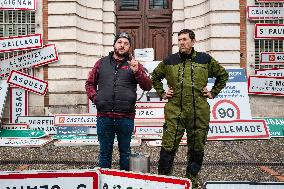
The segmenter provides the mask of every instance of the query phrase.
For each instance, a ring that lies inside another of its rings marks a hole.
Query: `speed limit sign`
[[[240,119],[240,110],[236,103],[230,100],[220,100],[213,106],[212,110],[213,118],[216,119],[229,120],[233,120]]]

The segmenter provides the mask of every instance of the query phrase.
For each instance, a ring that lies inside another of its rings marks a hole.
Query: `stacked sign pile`
[[[13,52],[17,52],[16,56],[5,58],[0,60],[0,90],[1,94],[0,99],[0,122],[3,115],[3,111],[8,90],[10,94],[10,124],[2,124],[3,130],[1,130],[0,136],[4,138],[1,139],[1,145],[16,146],[40,146],[47,143],[51,139],[34,139],[48,135],[42,131],[21,130],[24,129],[28,129],[22,124],[18,124],[18,116],[26,116],[28,113],[28,91],[41,95],[45,95],[48,86],[47,82],[26,73],[27,72],[32,72],[33,68],[42,66],[46,64],[58,61],[58,56],[55,45],[49,44],[43,46],[42,35],[40,34],[30,34],[26,35],[0,38],[0,53]],[[29,1],[2,1],[0,5],[0,10],[13,10],[36,11],[35,0]],[[14,139],[7,139],[12,138]]]

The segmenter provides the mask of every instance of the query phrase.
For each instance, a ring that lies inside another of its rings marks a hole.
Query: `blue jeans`
[[[98,138],[100,146],[99,165],[99,167],[104,168],[111,168],[112,160],[113,146],[114,142],[115,134],[117,135],[118,145],[120,156],[119,165],[120,163],[120,170],[124,170],[129,171],[129,159],[131,151],[130,147],[130,143],[134,127],[134,119],[126,118],[118,118],[102,117],[98,117],[97,120],[97,130]]]

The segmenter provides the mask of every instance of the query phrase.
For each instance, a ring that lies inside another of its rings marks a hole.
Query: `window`
[[[166,9],[170,8],[168,6],[168,0],[150,0],[150,4],[149,7],[150,5],[149,9]]]
[[[0,37],[19,36],[31,34],[35,34],[35,12],[33,11],[20,11],[22,10],[16,11],[12,11],[8,10],[10,11],[0,11]],[[19,51],[15,51],[15,52],[4,53],[0,53],[0,58],[6,58],[15,55],[19,53]]]
[[[284,68],[284,65],[282,64],[264,65],[260,65],[260,53],[263,52],[283,52],[284,50],[284,42],[283,40],[265,39],[255,39],[255,70],[265,69],[278,68]],[[279,24],[283,24],[283,19],[281,18],[282,19],[265,20],[267,19],[255,21],[257,22],[255,23],[262,23]],[[283,5],[283,3],[257,3],[255,4],[259,6],[276,7],[282,7]]]
[[[119,0],[119,9],[122,10],[127,10],[132,11],[139,10],[139,0]]]

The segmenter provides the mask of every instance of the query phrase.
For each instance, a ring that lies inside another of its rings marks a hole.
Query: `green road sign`
[[[47,132],[39,130],[38,131],[32,130],[9,130],[3,129],[1,130],[0,131],[0,139],[1,137],[4,138],[41,138],[47,136],[48,134]]]
[[[263,119],[265,120],[267,125],[269,129],[270,135],[272,137],[284,137],[284,118],[255,118],[258,119]]]

